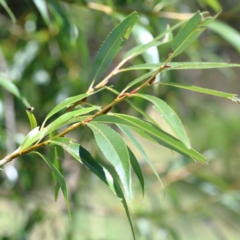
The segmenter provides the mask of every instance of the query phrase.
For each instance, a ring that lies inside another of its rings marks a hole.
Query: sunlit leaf
[[[191,147],[190,144],[190,142],[188,138],[183,125],[181,121],[177,115],[168,104],[164,101],[156,97],[148,95],[140,94],[135,94],[134,96],[143,98],[151,102],[155,105],[155,108],[161,115],[166,122],[171,128],[179,139],[180,140],[189,148]]]
[[[44,126],[45,122],[52,116],[56,113],[63,109],[68,107],[72,104],[81,100],[87,97],[88,96],[90,95],[88,94],[81,94],[76,96],[70,97],[68,98],[63,101],[51,110],[46,117],[43,124],[41,125]]]
[[[37,123],[36,119],[33,113],[28,110],[26,110],[27,114],[30,124],[31,129],[33,129],[37,127],[38,126]]]
[[[100,88],[102,89],[97,90],[92,93],[84,94],[82,94],[75,96],[67,98],[56,106],[49,112],[44,121],[42,125],[42,127],[43,127],[48,119],[56,113],[60,111],[65,108],[69,107],[74,104],[74,103],[79,102],[85,98],[92,95],[97,93],[98,92],[103,90],[105,88]]]
[[[81,162],[79,158],[79,144],[75,142],[75,140],[71,138],[61,137],[56,137],[58,138],[53,138],[50,142],[53,144],[55,144],[61,147],[74,157],[77,160]]]
[[[118,183],[109,172],[106,168],[102,167],[91,155],[86,149],[81,146],[79,148],[79,155],[83,164],[88,168],[106,184],[116,195],[120,198],[123,205],[129,222],[131,227],[132,233],[135,240],[135,236],[134,229],[132,223],[130,214],[128,208],[127,201],[126,203],[125,197],[119,184]]]
[[[66,113],[62,115],[52,122],[46,127],[47,131],[47,133],[46,134],[59,128],[67,124],[70,119],[75,118],[82,115],[86,114],[95,110],[99,109],[99,107],[97,106],[92,106],[94,107],[89,107],[76,110],[69,112]]]
[[[61,173],[59,171],[53,164],[51,161],[46,158],[45,157],[45,156],[38,152],[32,152],[39,155],[46,163],[50,168],[55,175],[62,191],[66,204],[68,211],[68,213],[71,219],[70,205],[69,207],[69,205],[68,194],[65,180]]]
[[[158,139],[158,143],[183,155],[189,158],[194,159],[205,162],[206,161],[205,157],[193,149],[192,148],[188,148],[180,141],[159,128],[159,127],[154,125],[150,123],[134,117],[122,114],[113,114],[109,115],[109,114],[104,116],[100,116],[93,120],[93,121],[109,123],[126,125],[134,130],[134,129],[138,129],[138,131],[142,131],[148,133],[152,138],[156,138]]]
[[[185,85],[177,83],[175,83],[161,82],[160,84],[168,86],[180,88],[193,91],[198,92],[215,96],[231,99],[231,100],[235,97],[238,95],[236,94],[227,93],[210,89],[198,87],[199,86],[193,86]]]
[[[196,40],[199,36],[206,28],[219,14],[218,14],[213,17],[205,17],[204,14],[200,14],[200,12],[196,12],[194,16],[190,19],[188,21],[179,32],[172,42],[172,46],[173,52],[171,56],[171,58],[175,57],[184,51],[188,46],[192,44],[192,42]]]
[[[87,126],[89,126],[93,132],[97,143],[99,147],[108,161],[113,165],[116,171],[117,172],[122,183],[128,200],[129,200],[130,203],[132,198],[131,181],[131,172],[129,154],[126,145],[121,136],[112,129],[106,125],[94,122],[90,122]]]
[[[39,127],[35,127],[37,128],[32,129],[27,135],[24,140],[21,146],[20,147],[20,151],[21,151],[27,148],[33,144],[35,142],[40,139],[45,135],[46,131],[46,129],[43,129],[39,131]]]
[[[171,62],[167,65],[169,66],[163,70],[165,71],[174,70],[185,70],[190,69],[188,70],[201,69],[206,69],[221,68],[225,68],[240,67],[240,64],[215,62]],[[135,70],[150,70],[154,71],[158,69],[162,66],[162,63],[155,64],[151,64],[147,63],[149,64],[142,64],[136,65],[126,68],[120,70],[120,72],[130,71]]]
[[[99,51],[95,60],[94,67],[94,76],[93,78],[96,82],[103,72],[107,69],[110,64],[122,47],[124,43],[126,38],[126,34],[129,35],[131,30],[138,19],[137,13],[135,11],[131,14],[122,21],[109,35],[102,45]]]

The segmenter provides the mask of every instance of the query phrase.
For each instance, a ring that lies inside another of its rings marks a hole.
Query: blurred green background
[[[149,0],[85,1],[71,0],[67,1],[47,0],[2,0],[0,11],[0,62],[1,78],[12,80],[32,106],[40,124],[48,112],[58,103],[67,97],[86,92],[91,82],[93,61],[102,42],[117,23],[119,16],[125,16],[134,10],[139,13],[140,19],[137,29],[132,35],[122,51],[116,58],[110,69],[120,62],[124,52],[149,38],[156,36],[165,30],[168,24],[173,25],[182,20],[189,18],[189,13],[208,10],[213,15],[223,9],[217,21],[213,23],[187,51],[178,57],[177,61],[211,61],[240,63],[240,1],[206,0],[177,0],[173,1]],[[169,239],[190,240],[239,239],[240,225],[240,161],[240,131],[239,124],[240,110],[239,105],[229,101],[168,87],[154,89],[155,95],[167,101],[178,114],[185,126],[193,147],[205,155],[209,161],[208,165],[189,162],[181,156],[164,148],[160,148],[142,140],[166,188],[165,194],[155,176],[139,154],[139,160],[145,177],[146,191],[143,199],[137,177],[133,176],[134,203],[132,216],[137,239],[142,240],[162,240]],[[69,192],[73,220],[69,219],[62,194],[55,203],[53,193],[54,185],[50,171],[42,160],[30,154],[19,158],[6,166],[0,173],[0,239],[66,239],[109,240],[132,239],[131,231],[121,203],[103,183],[68,155],[62,162]],[[30,129],[24,104],[1,87],[0,94],[0,159],[16,149]],[[160,77],[165,81],[178,82],[240,94],[239,78],[240,69],[225,69],[220,71],[216,70],[169,71]],[[171,50],[169,44],[137,58],[129,64],[163,61]],[[100,156],[90,132],[81,129],[70,134],[97,157]],[[119,92],[129,82],[145,72],[139,71],[117,75],[111,82]],[[113,99],[112,95],[99,93],[90,99],[95,104],[104,105]],[[135,102],[165,127],[164,123],[151,107],[139,100]],[[126,103],[115,107],[114,112],[136,114]],[[146,88],[144,93],[153,93],[153,88]],[[41,149],[46,154],[49,149]]]

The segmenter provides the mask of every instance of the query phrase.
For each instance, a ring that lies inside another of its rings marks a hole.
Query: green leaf
[[[196,86],[192,86],[186,85],[175,83],[169,83],[161,82],[160,84],[164,85],[169,86],[180,88],[193,91],[198,92],[215,96],[231,99],[231,100],[235,97],[238,95],[236,94],[227,93],[215,90],[207,89],[208,88],[203,88]]]
[[[179,139],[180,140],[184,143],[187,148],[191,148],[190,142],[188,138],[183,125],[181,121],[177,115],[168,104],[164,101],[156,97],[148,95],[139,94],[135,94],[134,96],[143,98],[151,102],[155,105],[155,108],[161,115],[166,122],[168,124]]]
[[[171,41],[172,40],[170,40],[165,42],[159,41],[152,41],[149,43],[140,45],[135,47],[126,53],[123,58],[126,59],[131,59],[141,54],[147,50],[148,49],[152,47],[160,46],[165,44]]]
[[[101,75],[108,67],[113,60],[124,44],[125,40],[129,35],[134,25],[137,21],[138,17],[136,12],[134,12],[131,14],[122,21],[109,35],[105,41],[102,45],[99,51],[95,60],[94,67],[94,81],[97,81]]]
[[[13,13],[9,7],[8,6],[5,0],[0,0],[0,3],[6,11],[10,17],[13,23],[16,23],[16,19]]]
[[[203,14],[201,15],[199,11],[194,14],[194,15],[183,27],[179,32],[172,42],[172,46],[173,52],[171,56],[172,59],[184,51],[188,46],[192,44],[192,42],[196,40],[199,36],[205,29],[219,14],[218,14],[213,17],[207,17],[205,18]]]
[[[79,116],[83,115],[95,110],[99,109],[99,107],[97,106],[92,106],[94,107],[89,107],[76,110],[69,112],[66,113],[62,115],[58,118],[52,122],[46,127],[47,131],[46,134],[59,128],[67,124],[70,119],[75,118]]]
[[[59,171],[53,164],[53,163],[46,158],[45,157],[45,156],[38,152],[32,152],[39,155],[47,164],[55,175],[62,191],[66,204],[68,211],[69,217],[71,218],[70,206],[69,205],[68,194],[65,180],[63,176]]]
[[[142,131],[142,132],[150,134],[151,137],[155,139],[156,137],[158,143],[183,155],[189,158],[198,160],[204,162],[206,161],[205,157],[193,149],[192,148],[188,148],[180,141],[159,128],[159,127],[154,125],[150,123],[134,117],[122,114],[109,114],[104,116],[100,116],[94,119],[92,122],[96,121],[99,122],[118,124],[126,125],[134,130],[136,129]]]
[[[240,51],[240,32],[239,32],[235,29],[229,25],[223,22],[219,21],[214,21],[209,27],[211,30],[218,34],[224,39],[229,42],[232,46],[236,48],[239,53]]]
[[[70,97],[66,99],[51,110],[46,117],[42,125],[42,127],[44,126],[46,121],[52,116],[56,113],[65,108],[68,107],[76,102],[77,102],[89,96],[91,94],[81,94],[76,96]]]
[[[0,85],[15,96],[22,101],[25,106],[27,107],[31,106],[30,105],[26,99],[22,96],[19,90],[16,86],[11,80],[3,78],[4,77],[0,76]]]
[[[54,138],[51,140],[49,141],[53,144],[55,144],[61,147],[74,157],[77,161],[81,162],[79,158],[79,144],[74,142],[76,141],[75,140],[71,138],[61,137],[57,137],[59,138]]]
[[[206,69],[221,68],[240,67],[240,64],[236,64],[215,62],[171,62],[168,64],[168,68],[166,68],[162,71],[177,70],[184,70],[188,69],[192,70],[199,69]],[[135,70],[150,70],[154,71],[158,69],[162,66],[163,63],[158,63],[156,64],[142,64],[136,65],[126,68],[120,70],[120,72],[130,71]]]
[[[126,200],[121,188],[117,181],[116,181],[106,168],[103,168],[91,155],[86,149],[81,146],[79,148],[79,155],[84,165],[88,168],[106,184],[121,200],[122,203],[124,207],[132,232],[132,233],[135,240],[135,236],[134,229],[132,223],[130,214],[128,208]]]
[[[120,129],[131,141],[135,146],[139,150],[146,160],[148,162],[150,162],[150,166],[153,167],[151,164],[151,163],[147,155],[141,145],[129,129],[129,128],[123,125],[117,124],[119,125],[117,125]],[[136,158],[130,149],[128,148],[130,156],[130,161],[133,168],[140,182],[142,188],[142,192],[144,196],[144,180],[141,169]],[[154,170],[155,172],[155,169],[153,168]]]
[[[193,69],[191,70],[198,69],[205,69],[222,68],[239,67],[240,67],[240,64],[229,63],[215,62],[172,62],[168,64],[171,67],[166,69],[167,70],[176,70]]]
[[[156,70],[152,70],[154,71],[151,71],[143,75],[132,81],[125,87],[123,91],[125,92],[127,90],[137,84],[152,76]]]
[[[172,41],[172,35],[171,28],[168,27],[166,31],[162,34],[160,35],[165,38],[162,41],[157,41],[156,38],[151,41],[148,43],[139,45],[130,50],[125,54],[123,58],[128,60],[133,58],[143,53],[148,49],[152,47],[160,46],[170,42]],[[165,37],[164,36],[165,34]]]
[[[129,154],[125,143],[121,136],[112,129],[106,125],[94,122],[92,122],[86,125],[90,127],[94,134],[97,143],[102,152],[106,158],[114,167],[119,176],[120,179],[122,183],[128,200],[129,200],[130,203],[132,199],[131,180],[131,172]]]
[[[87,97],[97,93],[97,92],[101,91],[106,88],[102,88],[90,93],[86,94],[82,94],[75,96],[67,98],[56,106],[49,112],[44,121],[42,125],[42,127],[43,127],[48,119],[55,114],[65,108],[69,107],[75,103],[80,101]]]
[[[30,125],[31,129],[33,129],[37,127],[38,126],[37,123],[36,119],[33,113],[28,110],[26,110],[28,118],[29,118]]]
[[[64,159],[64,153],[62,148],[58,146],[54,145],[52,146],[50,146],[50,148],[49,157],[52,162],[52,163],[59,172],[63,175],[63,171],[61,165],[61,161],[60,163],[59,158]],[[56,184],[54,188],[55,192],[54,197],[55,195],[55,201],[57,200],[58,194],[60,187],[60,185],[57,178],[56,174],[53,172],[52,171],[53,179],[55,183]]]
[[[27,135],[24,140],[21,146],[20,147],[20,152],[32,145],[33,143],[42,138],[43,138],[46,132],[46,129],[43,129],[39,131],[39,127],[35,127],[37,128],[32,129]]]

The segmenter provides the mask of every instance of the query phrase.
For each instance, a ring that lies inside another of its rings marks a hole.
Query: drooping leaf
[[[97,106],[92,106],[94,107],[89,107],[76,110],[69,112],[66,113],[62,115],[58,118],[52,122],[46,127],[47,131],[46,134],[59,128],[67,124],[70,119],[75,118],[79,116],[83,115],[95,110],[99,109],[99,107]]]
[[[171,128],[179,139],[180,140],[184,143],[186,147],[191,148],[190,143],[190,142],[185,131],[185,129],[181,121],[177,115],[168,104],[164,101],[156,97],[148,95],[140,94],[135,94],[134,96],[143,98],[151,102],[155,105],[155,108],[161,115],[166,122]]]
[[[129,152],[130,159],[131,165],[133,169],[139,180],[142,190],[142,194],[144,197],[144,180],[142,172],[139,164],[134,154],[131,150],[132,149],[128,148]]]
[[[236,94],[227,93],[215,90],[204,88],[199,87],[197,86],[193,86],[185,85],[177,83],[171,83],[161,82],[160,84],[168,86],[180,88],[192,91],[198,92],[215,96],[231,99],[231,100],[235,97],[238,95]]]
[[[36,119],[33,113],[28,110],[26,110],[27,114],[30,124],[31,129],[33,129],[37,127],[38,126],[37,123]]]
[[[115,169],[118,174],[124,189],[128,200],[129,200],[130,203],[132,199],[131,180],[131,172],[129,154],[125,143],[119,134],[109,127],[103,124],[98,123],[94,122],[92,122],[86,125],[90,127],[94,134],[97,143],[100,149],[108,161],[113,165]]]
[[[68,194],[65,180],[63,176],[59,171],[53,164],[51,161],[46,158],[45,157],[45,156],[38,152],[32,152],[39,155],[46,163],[50,168],[55,175],[62,191],[66,204],[68,211],[69,217],[71,218],[70,206],[69,205]]]
[[[148,163],[148,161],[149,160],[144,150],[141,145],[137,140],[129,129],[129,128],[125,126],[118,124],[120,125],[117,125],[120,129],[131,141],[137,148],[142,154]],[[138,178],[142,188],[142,192],[144,196],[144,180],[140,166],[135,156],[132,151],[128,148],[130,156],[130,161],[133,168]]]
[[[53,146],[50,146],[49,156],[50,160],[57,170],[63,175],[63,171],[61,166],[61,162],[59,161],[59,157],[61,161],[62,160],[64,159],[64,153],[62,148],[56,145],[51,145]],[[53,171],[52,173],[54,182],[55,182],[54,192],[55,200],[56,202],[60,188],[60,183],[59,185],[58,179],[55,173]]]
[[[61,147],[74,157],[77,160],[81,162],[79,158],[79,144],[75,142],[75,140],[71,138],[61,137],[56,137],[58,138],[53,138],[50,142],[53,144],[57,145]]]
[[[172,44],[173,54],[172,52],[171,58],[175,57],[184,51],[188,46],[192,44],[192,42],[196,40],[199,36],[205,29],[219,14],[218,14],[213,17],[205,17],[205,14],[201,14],[199,11],[195,13],[193,17],[188,20],[188,21],[179,32],[175,38],[173,39]]]
[[[25,106],[27,107],[31,106],[30,105],[26,99],[22,96],[19,90],[16,86],[11,80],[3,78],[4,77],[0,76],[0,85],[15,96],[22,101]]]
[[[154,166],[151,161],[148,157],[143,147],[139,142],[135,136],[133,135],[128,126],[123,125],[119,124],[117,124],[117,125],[129,139],[142,155],[152,169],[154,173],[159,181],[163,189],[164,189],[164,186]],[[141,176],[138,176],[140,181],[142,180]]]
[[[134,238],[135,240],[135,236],[134,229],[132,223],[130,214],[128,208],[128,206],[121,188],[117,181],[113,177],[108,170],[100,165],[91,155],[86,149],[81,146],[79,148],[79,155],[83,164],[88,168],[106,184],[119,198],[121,201],[124,207],[132,232]]]
[[[156,138],[158,139],[158,143],[183,155],[191,159],[194,159],[205,162],[206,161],[205,157],[193,149],[192,148],[188,148],[180,141],[159,128],[158,126],[153,125],[153,124],[134,117],[122,114],[107,114],[109,115],[102,116],[96,117],[98,118],[93,119],[93,121],[109,123],[126,125],[134,130],[136,129],[139,131],[145,132],[149,134],[152,138]]]
[[[135,23],[137,22],[138,18],[137,14],[138,13],[134,12],[133,13],[126,17],[109,35],[105,41],[102,45],[99,51],[95,60],[94,67],[94,78],[93,76],[94,81],[97,81],[103,72],[107,69],[110,64],[122,47],[125,41],[128,37]]]

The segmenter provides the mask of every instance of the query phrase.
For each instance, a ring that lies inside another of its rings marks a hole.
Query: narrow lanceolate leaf
[[[204,17],[204,15],[199,12],[197,12],[183,27],[179,32],[172,42],[172,46],[173,52],[171,56],[171,58],[175,57],[184,51],[188,46],[192,44],[192,42],[196,40],[199,36],[206,28],[219,14],[218,14],[213,17]]]
[[[155,41],[145,44],[140,45],[135,47],[129,51],[124,55],[124,59],[131,59],[141,54],[147,50],[148,49],[152,47],[155,47],[163,45],[169,42],[170,42],[170,40],[168,41],[163,42],[161,41]]]
[[[99,51],[95,60],[94,67],[94,81],[97,81],[101,75],[108,67],[113,60],[124,44],[125,41],[128,37],[134,25],[137,21],[138,17],[136,12],[134,12],[131,14],[122,21],[109,35],[105,41],[102,45]]]
[[[158,41],[155,39],[154,39],[148,43],[137,46],[130,50],[124,55],[124,59],[128,59],[128,60],[133,58],[143,53],[148,49],[152,47],[155,47],[163,45],[172,41],[172,33],[170,28],[168,27],[165,33],[165,37],[164,38],[162,41]],[[164,36],[163,34],[162,36]]]
[[[79,148],[79,155],[83,164],[88,168],[106,184],[121,200],[123,205],[129,222],[131,227],[132,233],[135,240],[135,236],[133,227],[130,214],[128,208],[128,206],[121,188],[118,183],[117,180],[115,180],[108,170],[100,165],[91,155],[86,149],[81,146]]]
[[[69,107],[74,104],[74,103],[79,102],[85,98],[86,98],[91,95],[96,94],[98,92],[103,90],[105,88],[101,88],[96,91],[92,92],[94,93],[82,94],[75,96],[67,98],[56,106],[49,112],[44,121],[42,125],[42,127],[43,127],[48,119],[55,114],[65,108]]]
[[[7,79],[4,78],[0,76],[0,86],[1,86],[11,93],[15,96],[21,100],[26,107],[29,107],[29,104],[27,100],[22,96],[18,88],[17,87],[11,80]]]
[[[168,64],[168,68],[165,68],[164,71],[175,70],[183,70],[192,69],[190,70],[199,69],[208,69],[221,68],[225,68],[240,67],[240,64],[229,63],[213,62],[171,62]],[[150,70],[154,71],[158,69],[162,66],[162,63],[158,63],[156,64],[142,64],[136,65],[126,68],[120,70],[120,72],[130,71],[135,70]]]
[[[51,161],[46,158],[45,157],[45,156],[38,152],[33,152],[39,155],[46,163],[50,168],[55,175],[62,191],[66,204],[70,218],[71,218],[70,206],[69,205],[68,194],[65,180],[63,176],[59,171],[53,164]]]
[[[42,125],[42,127],[43,127],[46,121],[52,116],[56,113],[63,109],[68,107],[72,104],[74,104],[74,103],[79,101],[87,97],[88,96],[90,95],[88,94],[82,94],[72,97],[70,97],[66,99],[59,104],[50,111],[46,117]]]
[[[203,88],[196,86],[192,86],[186,85],[175,83],[169,83],[161,82],[160,84],[168,86],[180,88],[188,90],[202,93],[211,95],[220,97],[227,98],[231,100],[235,97],[237,96],[237,94],[227,93],[219,91],[209,89],[205,88]]]
[[[180,141],[159,128],[158,126],[153,125],[153,124],[134,117],[122,114],[111,114],[103,116],[100,116],[94,119],[93,121],[109,123],[126,125],[134,130],[137,129],[138,132],[143,131],[141,132],[146,133],[150,135],[150,137],[158,139],[158,143],[183,155],[191,159],[194,159],[205,162],[206,161],[205,157],[193,149],[192,148],[188,148]]]
[[[139,94],[135,94],[134,96],[143,98],[151,102],[155,105],[155,108],[161,115],[166,122],[168,124],[179,139],[180,140],[189,148],[191,148],[189,139],[188,138],[183,125],[181,121],[177,115],[168,104],[164,101],[156,97],[148,95]]]
[[[125,91],[139,83],[145,80],[153,75],[156,70],[153,70],[143,75],[132,81],[127,85],[123,91],[125,92]]]
[[[38,126],[37,123],[36,119],[33,113],[27,110],[26,109],[27,114],[30,124],[31,129],[33,129],[37,127]]]
[[[94,107],[89,107],[76,110],[69,112],[66,113],[62,115],[51,123],[46,127],[47,131],[47,133],[46,134],[59,128],[67,124],[68,124],[69,120],[88,113],[95,110],[99,109],[99,107],[97,106],[92,106]]]
[[[50,147],[50,149],[49,156],[50,160],[57,170],[63,175],[63,173],[60,160],[64,159],[64,153],[62,148],[58,146],[54,145]],[[60,188],[60,183],[59,185],[58,179],[55,173],[53,171],[52,173],[54,182],[55,182],[54,192],[55,200],[56,202]]]
[[[120,129],[131,141],[135,146],[139,150],[146,160],[148,163],[149,161],[151,166],[151,163],[141,144],[138,141],[132,133],[128,127],[118,124],[120,125],[117,125]],[[133,168],[138,178],[142,188],[142,192],[144,196],[144,180],[141,169],[137,160],[135,156],[130,149],[128,149],[129,151],[130,157],[130,161]]]
[[[21,146],[20,147],[20,151],[21,151],[27,148],[33,144],[35,142],[44,137],[45,133],[46,133],[46,129],[43,129],[39,131],[39,127],[35,127],[37,128],[32,129],[27,135],[24,140]]]
[[[131,180],[131,172],[129,155],[126,144],[125,143],[121,136],[112,129],[106,125],[94,122],[90,122],[87,126],[89,126],[93,132],[97,143],[99,147],[108,161],[113,165],[116,171],[117,172],[122,183],[128,200],[129,200],[130,203],[132,199]]]
[[[131,150],[132,149],[128,148],[129,152],[130,159],[131,165],[133,169],[139,180],[142,190],[142,194],[144,197],[144,180],[142,172],[139,164],[137,160],[137,159],[134,154]]]
[[[80,145],[79,144],[75,142],[75,140],[71,138],[59,137],[58,138],[54,138],[50,141],[52,144],[56,144],[56,145],[60,146],[70,154],[78,161],[81,162],[79,158],[79,149]]]

